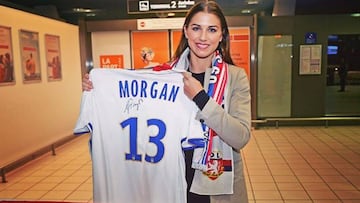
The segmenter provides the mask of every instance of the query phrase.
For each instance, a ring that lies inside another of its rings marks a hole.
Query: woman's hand
[[[89,91],[93,89],[93,87],[92,83],[89,78],[89,74],[87,73],[86,73],[83,78],[82,85],[83,92],[84,91]]]
[[[192,76],[190,72],[185,72],[181,74],[183,74],[184,90],[185,95],[189,97],[192,100],[203,88],[201,84],[198,80],[193,77]]]

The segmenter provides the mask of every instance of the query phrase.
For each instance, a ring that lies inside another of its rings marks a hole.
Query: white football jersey
[[[78,133],[91,132],[91,151],[93,171],[93,195],[94,203],[186,203],[186,194],[185,163],[183,153],[184,148],[198,147],[195,143],[201,143],[203,134],[200,122],[195,119],[197,108],[193,101],[187,98],[183,91],[183,78],[182,74],[171,70],[158,72],[146,70],[137,71],[121,69],[97,69],[90,71],[90,79],[93,84],[93,90],[83,92],[80,114],[74,132]]]

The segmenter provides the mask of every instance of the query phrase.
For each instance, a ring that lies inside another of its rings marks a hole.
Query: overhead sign
[[[182,1],[168,0],[127,0],[128,14],[150,13],[163,12],[185,12],[191,8],[195,3],[201,1],[199,0],[186,0]]]
[[[185,18],[157,18],[153,19],[138,19],[137,22],[137,29],[140,30],[152,30],[171,29],[182,29],[182,28]]]

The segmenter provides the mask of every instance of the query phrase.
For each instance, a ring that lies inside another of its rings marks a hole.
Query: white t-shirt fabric
[[[183,77],[181,73],[170,70],[157,72],[148,70],[103,69],[95,68],[90,73],[90,79],[93,84],[93,90],[83,92],[79,117],[74,130],[75,134],[90,132],[91,136],[90,143],[93,172],[93,203],[186,203],[186,191],[187,185],[185,177],[185,164],[183,150],[202,146],[203,134],[200,122],[195,119],[197,108],[193,101],[187,98],[183,91]]]

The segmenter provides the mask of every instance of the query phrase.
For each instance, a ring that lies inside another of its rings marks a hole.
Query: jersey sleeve
[[[82,97],[80,107],[80,111],[78,119],[74,129],[74,134],[80,134],[87,133],[92,131],[91,118],[92,113],[91,113],[93,109],[92,104],[93,103],[92,98],[92,92],[90,91],[84,91]]]

